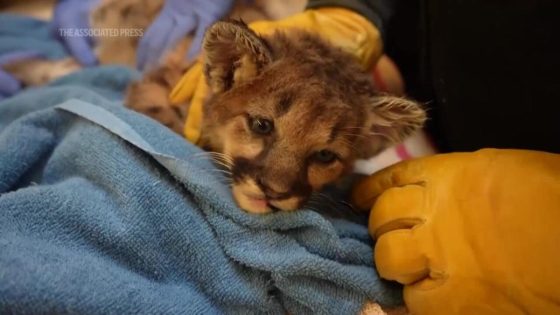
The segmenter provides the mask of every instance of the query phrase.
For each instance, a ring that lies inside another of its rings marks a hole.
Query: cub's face
[[[232,194],[241,208],[254,213],[264,213],[276,210],[295,210],[304,205],[311,193],[336,180],[351,169],[356,158],[372,156],[392,141],[397,141],[421,125],[425,115],[416,103],[404,99],[375,95],[368,75],[349,57],[315,37],[296,31],[292,37],[277,35],[269,39],[260,38],[241,24],[233,22],[219,22],[207,31],[204,47],[206,54],[206,75],[213,94],[205,108],[203,126],[203,143],[212,150],[225,154],[227,165],[232,175]],[[226,46],[228,38],[233,41]]]
[[[359,119],[357,111],[333,95],[329,95],[328,87],[320,82],[313,84],[297,84],[280,76],[280,69],[270,69],[268,75],[247,86],[247,89],[259,89],[262,93],[251,92],[244,88],[235,93],[230,93],[222,105],[229,108],[223,122],[216,125],[215,135],[219,140],[220,151],[231,157],[231,169],[233,180],[233,193],[241,208],[254,212],[266,212],[272,209],[292,210],[301,207],[311,193],[336,180],[351,166],[357,154],[356,149],[357,142],[360,138],[364,119]],[[225,111],[216,101],[210,111]]]

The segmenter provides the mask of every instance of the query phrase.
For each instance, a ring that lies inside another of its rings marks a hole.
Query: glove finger
[[[429,275],[428,261],[426,256],[420,250],[419,245],[413,235],[414,231],[409,229],[402,229],[389,232],[380,236],[375,245],[374,254],[376,267],[381,277],[389,280],[393,280],[405,285],[419,281]]]
[[[87,66],[95,66],[97,63],[97,59],[93,52],[92,48],[88,41],[85,37],[77,36],[73,36],[71,37],[63,37],[63,41],[64,40],[72,56],[74,56],[82,65]]]
[[[1,94],[5,97],[10,96],[16,93],[17,91],[21,89],[21,83],[15,78],[10,74],[0,69],[0,94]]]
[[[167,50],[178,42],[182,37],[191,32],[195,25],[195,22],[193,18],[185,18],[179,22],[172,17],[164,15],[159,19],[160,20],[153,23],[151,27],[147,30],[146,35],[141,39],[138,54],[138,68],[141,70],[146,70],[158,64],[161,58]]]
[[[198,27],[186,57],[188,61],[193,60],[200,52],[205,33],[207,29],[213,22],[209,21],[205,21],[201,20],[201,22]]]
[[[203,104],[205,103],[208,93],[208,87],[205,80],[199,80],[198,85],[194,94],[190,105],[188,114],[188,118],[185,124],[185,137],[191,142],[196,144],[198,142],[200,135],[201,126],[203,110]]]
[[[167,32],[158,32],[159,29],[155,29],[152,27],[147,30],[145,34],[140,41],[138,48],[137,57],[137,68],[142,71],[146,70],[148,66],[153,64],[158,55],[161,48],[166,39]]]
[[[145,70],[147,66],[153,64],[153,60],[156,59],[159,52],[166,41],[169,34],[168,30],[174,26],[171,18],[164,18],[160,15],[156,20],[146,31],[144,35],[140,40],[137,55],[137,67],[141,70]]]
[[[170,35],[168,36],[166,41],[164,45],[165,49],[160,56],[160,59],[164,53],[169,49],[175,48],[176,45],[183,39],[194,31],[197,26],[197,21],[195,17],[191,17],[187,18],[184,17],[175,24],[174,28],[170,31]]]
[[[191,101],[195,93],[197,86],[198,88],[199,81],[203,80],[202,75],[202,62],[197,62],[187,71],[175,86],[172,91],[170,95],[170,99],[172,104],[177,104],[189,101]]]
[[[42,57],[45,56],[41,53],[37,51],[33,50],[22,50],[24,51],[19,51],[7,53],[0,56],[0,66],[3,65],[11,63],[16,61],[34,58]]]
[[[385,233],[399,229],[409,229],[425,221],[423,210],[422,212],[424,200],[424,187],[417,185],[409,185],[401,187],[394,187],[387,190],[379,196],[372,209],[369,219],[369,230],[373,238],[378,238]]]
[[[420,183],[424,181],[421,174],[422,164],[422,159],[418,159],[416,160],[410,160],[401,162],[380,171],[366,178],[358,183],[354,188],[352,194],[352,202],[357,209],[369,210],[372,206],[379,195],[389,188]]]

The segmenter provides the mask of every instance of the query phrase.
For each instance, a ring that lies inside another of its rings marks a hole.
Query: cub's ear
[[[394,96],[384,95],[372,97],[371,102],[368,108],[368,116],[365,131],[367,134],[363,137],[361,146],[362,150],[362,154],[361,158],[368,158],[377,154],[382,150],[390,146],[401,142],[414,132],[422,127],[426,119],[426,113],[420,104],[412,100]]]
[[[257,75],[264,66],[271,62],[271,53],[265,41],[253,31],[249,29],[245,23],[238,21],[232,20],[230,21],[221,21],[214,24],[206,31],[203,43],[203,51],[205,58],[205,73],[206,79],[213,93],[219,93],[224,92],[241,83],[249,80]]]

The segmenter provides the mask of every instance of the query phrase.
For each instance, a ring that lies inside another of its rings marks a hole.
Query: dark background
[[[518,148],[560,152],[560,1],[546,0],[482,0],[478,1],[444,0],[404,0],[395,3],[394,14],[387,26],[386,51],[398,64],[405,78],[409,95],[427,103],[430,117],[428,130],[439,149],[443,151],[470,151],[485,147]]]

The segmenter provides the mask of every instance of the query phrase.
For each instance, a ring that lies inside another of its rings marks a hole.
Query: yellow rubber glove
[[[456,314],[475,315],[498,314],[560,314],[560,155],[533,151],[484,149],[473,153],[444,154],[400,163],[367,178],[356,187],[353,194],[353,201],[359,208],[371,208],[369,227],[370,233],[377,241],[375,247],[375,261],[381,277],[405,284],[404,299],[411,313],[421,315]]]
[[[270,34],[276,30],[294,28],[303,29],[317,34],[330,41],[333,45],[337,46],[355,56],[365,69],[371,68],[381,55],[382,49],[381,37],[377,28],[361,15],[350,10],[339,8],[321,8],[319,9],[309,10],[285,19],[276,21],[261,21],[252,23],[248,26],[259,34],[264,35]],[[202,116],[202,106],[210,92],[202,75],[202,65],[199,61],[185,74],[172,91],[170,97],[172,105],[189,101],[190,105],[184,131],[186,139],[196,144],[200,136],[200,132]]]

